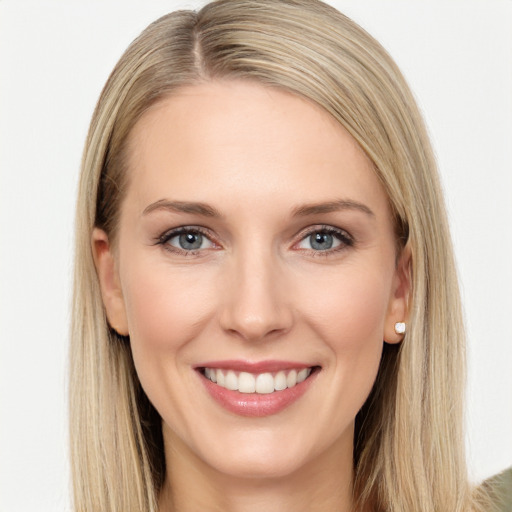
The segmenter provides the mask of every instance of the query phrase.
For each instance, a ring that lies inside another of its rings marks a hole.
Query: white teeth
[[[242,393],[254,393],[256,390],[256,381],[255,377],[251,374],[246,372],[240,372],[238,379],[238,390]]]
[[[275,378],[275,382],[274,386],[276,391],[283,390],[287,388],[287,382],[286,375],[284,371],[281,371],[276,374]]]
[[[237,390],[238,388],[238,379],[234,371],[230,370],[229,370],[226,375],[225,382],[225,387],[230,390]]]
[[[258,375],[256,379],[256,392],[260,394],[266,394],[274,392],[274,379],[270,373],[264,373]]]
[[[253,374],[246,372],[241,372],[237,374],[234,370],[225,370],[210,368],[204,368],[204,376],[220,386],[230,390],[237,390],[242,393],[250,393],[267,394],[293,387],[302,382],[310,375],[312,368],[306,368],[299,370],[278,371],[274,376],[270,373]]]
[[[306,368],[301,370],[300,370],[297,375],[297,383],[303,382],[306,378],[308,375],[308,369]]]
[[[289,388],[295,386],[297,382],[297,371],[295,370],[291,370],[287,377],[287,387]]]

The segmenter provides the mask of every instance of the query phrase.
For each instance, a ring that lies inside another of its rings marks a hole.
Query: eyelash
[[[198,226],[185,226],[173,229],[164,233],[158,237],[156,243],[163,246],[164,249],[172,253],[187,256],[194,256],[198,255],[205,249],[191,250],[186,250],[173,246],[168,243],[171,239],[183,234],[199,234],[208,239],[214,245],[218,246],[219,245],[212,241],[212,236],[210,231]]]
[[[355,242],[354,238],[346,231],[342,229],[327,225],[321,225],[319,226],[314,226],[300,235],[300,240],[295,245],[305,240],[309,237],[315,234],[326,234],[331,235],[337,239],[340,243],[339,246],[331,249],[323,250],[301,249],[308,252],[315,257],[328,257],[354,246]]]
[[[327,225],[322,225],[318,226],[314,226],[299,235],[301,239],[293,245],[295,246],[306,240],[309,237],[315,234],[324,234],[331,235],[337,239],[341,244],[337,247],[324,250],[304,249],[297,249],[309,253],[315,257],[327,257],[354,246],[355,242],[353,238],[349,233],[342,229]],[[183,234],[199,234],[205,237],[214,245],[220,247],[217,243],[212,240],[211,232],[199,226],[182,226],[184,227],[175,228],[160,235],[156,240],[156,245],[162,245],[164,249],[172,253],[187,256],[196,256],[205,249],[190,250],[186,250],[173,246],[168,243],[171,239]]]

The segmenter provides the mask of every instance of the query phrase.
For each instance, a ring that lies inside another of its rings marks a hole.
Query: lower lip
[[[291,388],[267,394],[249,393],[242,393],[224,388],[207,379],[203,374],[199,373],[201,380],[212,398],[223,407],[231,412],[241,416],[252,417],[262,417],[277,414],[301,398],[309,388],[312,382],[316,377],[319,371],[313,371],[307,379]]]

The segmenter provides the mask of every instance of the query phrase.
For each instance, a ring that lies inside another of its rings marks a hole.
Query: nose
[[[234,257],[227,274],[222,311],[220,315],[221,328],[226,332],[247,341],[255,342],[277,337],[289,331],[293,323],[290,290],[286,285],[285,279],[277,261],[277,257],[263,251],[251,253]]]

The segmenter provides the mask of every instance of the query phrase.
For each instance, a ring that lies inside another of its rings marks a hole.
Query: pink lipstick
[[[321,367],[288,361],[271,361],[251,362],[236,360],[225,360],[208,362],[195,366],[207,391],[214,400],[229,411],[242,416],[260,417],[278,413],[299,399],[309,388]]]

